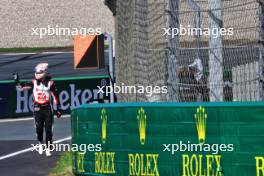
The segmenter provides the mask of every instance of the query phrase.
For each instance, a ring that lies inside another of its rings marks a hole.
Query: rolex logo
[[[106,141],[106,135],[107,121],[107,117],[106,110],[104,109],[102,109],[101,114],[102,128],[102,142],[105,143]]]
[[[146,134],[146,117],[147,119],[145,112],[143,108],[141,107],[138,111],[137,117],[138,123],[139,133],[140,141],[141,145],[144,145],[145,144]]]
[[[205,112],[205,108],[204,108],[201,106],[197,108],[196,113],[194,116],[196,121],[196,125],[198,134],[199,143],[203,143],[202,144],[205,142],[206,128],[206,124],[207,114]]]

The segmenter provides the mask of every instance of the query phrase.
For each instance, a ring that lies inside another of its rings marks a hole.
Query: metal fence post
[[[168,45],[167,56],[167,69],[168,89],[168,95],[167,100],[172,101],[179,101],[179,89],[178,82],[179,84],[178,72],[179,72],[178,68],[177,61],[179,54],[179,49],[178,51],[179,43],[179,36],[173,36],[175,37],[167,36]],[[179,28],[179,5],[180,1],[178,0],[168,0],[167,9],[167,14],[168,12],[167,18],[167,22],[166,27],[169,28]]]
[[[210,35],[209,42],[209,80],[210,97],[210,101],[223,101],[223,65],[222,46],[222,40],[220,35],[217,35],[217,37]],[[222,23],[221,0],[208,0],[209,10],[209,27],[211,31],[210,30],[211,34],[213,29],[218,29],[219,32],[221,30],[219,29],[223,26]]]
[[[260,85],[259,83],[260,95],[260,100],[264,100],[264,2],[263,0],[259,0],[259,37],[260,35],[259,44],[259,70],[258,68],[259,73],[259,77]]]
[[[109,53],[109,67],[110,81],[110,85],[113,89],[114,84],[113,86],[114,82],[113,84],[114,76],[114,72],[113,57],[113,40],[111,35],[107,33],[104,34],[107,39],[109,46],[108,53],[109,51],[108,55]],[[110,103],[114,103],[114,92],[111,92],[110,95]]]

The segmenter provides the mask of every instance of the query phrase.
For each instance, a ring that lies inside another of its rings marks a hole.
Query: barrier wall
[[[54,79],[56,86],[58,90],[58,94],[61,105],[63,112],[69,114],[71,109],[75,108],[83,104],[95,101],[108,101],[110,96],[106,96],[106,93],[99,92],[99,88],[97,86],[109,85],[109,79],[107,75],[106,76],[102,75],[102,76],[73,77],[71,78],[60,78]],[[32,90],[26,90],[22,91],[16,88],[14,81],[2,81],[0,84],[0,118],[12,118],[18,117],[33,116],[32,109],[33,111],[32,100]],[[25,82],[25,80],[21,82]]]
[[[72,144],[85,145],[89,146],[85,153],[83,150],[75,151],[73,155],[73,170],[76,175],[115,175],[119,176],[136,175],[152,175],[171,176],[184,175],[211,176],[216,175],[241,176],[264,175],[264,102],[257,103],[127,103],[84,105],[72,111]]]

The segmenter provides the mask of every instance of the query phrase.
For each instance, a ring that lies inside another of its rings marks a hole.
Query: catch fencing
[[[173,101],[184,102],[207,101],[258,101],[263,100],[263,27],[263,18],[264,10],[262,1],[250,0],[234,0],[232,1],[220,0],[127,0],[127,1],[117,0],[116,21],[116,75],[118,84],[124,83],[125,85],[162,86],[166,85],[168,88],[168,94],[155,94],[148,96],[141,94],[124,94],[118,95],[119,101]]]

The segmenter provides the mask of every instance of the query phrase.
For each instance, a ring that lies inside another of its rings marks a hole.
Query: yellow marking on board
[[[197,130],[198,135],[199,143],[203,143],[205,142],[206,128],[206,124],[207,114],[205,112],[205,108],[204,108],[201,106],[197,108],[196,113],[194,116],[195,117]]]
[[[182,155],[182,176],[187,176],[191,175],[196,176],[221,176],[223,175],[221,171],[221,155],[198,155],[194,154],[190,156],[186,154]]]
[[[84,159],[85,153],[83,153],[77,152],[77,156],[76,154],[77,160],[77,171],[80,172],[85,172],[84,165]]]
[[[95,152],[95,173],[104,174],[115,174],[115,152]]]
[[[256,176],[264,176],[264,157],[258,156],[255,157],[256,163]]]
[[[135,153],[137,154],[128,154],[129,164],[129,176],[137,176],[141,175],[148,176],[159,176],[158,164],[158,160],[159,154],[141,154]]]
[[[104,109],[102,109],[101,114],[102,128],[102,143],[106,144],[105,143],[106,141],[107,127],[107,117],[106,110]]]
[[[140,141],[141,145],[144,145],[145,144],[146,136],[146,117],[147,119],[145,112],[143,108],[141,107],[138,111],[137,117],[138,123],[139,133]]]

